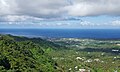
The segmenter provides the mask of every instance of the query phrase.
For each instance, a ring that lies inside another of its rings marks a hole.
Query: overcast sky
[[[29,27],[38,28],[46,27],[63,28],[79,28],[83,27],[88,28],[86,27],[99,28],[97,27],[104,28],[109,28],[113,27],[118,28],[120,27],[120,0],[0,0],[0,23],[1,27],[26,27],[31,28]],[[18,22],[19,20],[19,24]]]

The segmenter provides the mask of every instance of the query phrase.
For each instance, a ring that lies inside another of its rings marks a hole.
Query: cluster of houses
[[[74,68],[79,70],[75,72],[92,72],[90,70],[84,69],[80,68],[82,69],[78,69],[78,66],[77,66]],[[69,71],[72,71],[72,68],[70,68]]]
[[[76,57],[77,60],[80,60],[86,62],[94,62],[92,61],[100,62],[100,59],[97,58],[93,60],[91,59],[86,60],[86,58],[84,57]]]

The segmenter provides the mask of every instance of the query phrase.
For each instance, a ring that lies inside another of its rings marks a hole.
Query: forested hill
[[[51,57],[48,55],[46,51],[52,50],[56,49],[57,44],[56,46],[54,43],[43,40],[39,38],[40,39],[36,38],[31,38],[21,37],[9,35],[0,35],[0,72],[4,72],[8,71],[9,72],[56,72],[58,67],[57,68],[57,63],[53,61]]]
[[[7,35],[2,36],[4,35],[1,36],[6,37],[10,39],[14,40],[18,42],[25,41],[30,41],[34,43],[39,44],[39,45],[45,47],[42,49],[50,48],[55,49],[55,50],[59,48],[57,47],[61,48],[60,47],[62,48],[62,46],[57,45],[59,44],[54,44],[53,42],[47,41],[43,39],[39,38],[30,38],[22,36],[14,36],[9,34]]]

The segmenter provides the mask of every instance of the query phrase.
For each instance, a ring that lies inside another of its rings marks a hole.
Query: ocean
[[[57,38],[85,38],[100,39],[120,39],[120,29],[0,29],[0,34],[7,34],[16,35],[30,37],[42,37]]]

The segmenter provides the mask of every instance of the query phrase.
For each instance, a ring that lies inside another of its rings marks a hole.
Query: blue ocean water
[[[120,29],[0,29],[0,34],[7,34],[18,35],[30,37],[44,37],[59,38],[88,38],[103,39],[110,39],[119,38],[120,40]]]

